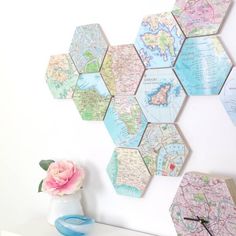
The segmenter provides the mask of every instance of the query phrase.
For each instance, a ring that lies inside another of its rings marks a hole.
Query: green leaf
[[[38,192],[42,192],[42,187],[43,181],[42,179],[38,187]]]
[[[40,167],[44,170],[47,171],[50,165],[50,164],[56,162],[53,160],[41,160],[39,163]]]

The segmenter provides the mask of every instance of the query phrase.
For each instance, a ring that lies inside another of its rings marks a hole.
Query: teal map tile
[[[100,74],[101,73],[90,73],[86,74],[82,74],[80,75],[76,85],[75,90],[73,97],[74,102],[83,120],[103,120],[107,109],[110,102],[111,96]]]
[[[217,36],[207,36],[209,37],[204,37],[188,38],[185,42],[182,49],[175,66],[175,70],[182,84],[187,92],[189,96],[196,95],[218,95],[232,67],[232,63],[230,59]]]
[[[227,79],[225,84],[220,94],[220,98],[222,103],[223,104],[226,111],[229,116],[234,124],[235,126],[236,124],[236,67],[234,67],[230,74],[228,79]]]
[[[107,111],[104,121],[107,129],[116,146],[123,147],[137,147],[139,144],[147,124],[147,121],[141,109],[136,100],[133,96],[117,96],[112,98],[111,102]]]
[[[110,179],[117,193],[126,196],[139,198],[143,196],[144,192],[148,185],[151,178],[151,176],[138,150],[134,149],[124,148],[116,148],[109,163],[107,167],[107,172]]]
[[[153,68],[171,67],[174,63],[184,41],[185,37],[173,16],[170,12],[160,13],[162,14],[150,15],[145,17],[142,22],[135,42],[135,46],[144,64],[148,69]]]
[[[136,97],[148,121],[148,122],[159,123],[174,123],[180,111],[185,100],[186,96],[185,92],[175,74],[171,68],[166,69],[150,69],[146,71],[137,92]]]

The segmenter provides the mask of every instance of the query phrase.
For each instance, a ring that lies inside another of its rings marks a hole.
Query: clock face
[[[170,209],[171,216],[175,226],[178,236],[206,236],[210,235],[219,236],[236,236],[236,204],[235,206],[236,189],[232,179],[211,176],[204,174],[194,172],[190,172],[185,174],[176,194],[176,195]]]

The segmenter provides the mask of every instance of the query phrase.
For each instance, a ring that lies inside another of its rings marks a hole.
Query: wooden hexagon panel
[[[72,98],[72,97],[79,75],[69,55],[67,54],[61,54],[59,55],[55,55],[50,57],[49,63],[46,74],[46,80],[49,88],[54,98],[64,99],[67,98]]]
[[[141,197],[148,185],[151,176],[179,176],[190,153],[190,149],[175,123],[185,103],[187,95],[217,95],[221,92],[220,98],[232,121],[236,124],[236,76],[235,67],[230,74],[233,64],[217,36],[207,36],[205,35],[217,33],[232,0],[176,0],[174,11],[150,15],[143,18],[134,44],[119,45],[115,46],[109,44],[99,24],[84,25],[76,27],[68,54],[54,55],[50,59],[46,75],[49,88],[55,98],[72,98],[83,120],[89,120],[104,121],[105,126],[115,145],[117,146],[109,163],[107,169],[108,174],[117,193],[133,197]],[[171,212],[178,233],[191,232],[183,235],[208,235],[199,226],[197,221],[189,222],[183,220],[182,210],[177,208],[173,205]],[[183,181],[187,181],[186,192],[191,185],[190,180],[202,186],[203,181],[207,180],[206,189],[210,183],[214,187],[208,191],[219,191],[215,186],[215,181],[220,183],[220,190],[225,191],[222,195],[227,194],[224,199],[228,200],[226,208],[231,204],[227,188],[224,180],[203,177],[194,174],[190,174],[185,176]],[[193,197],[199,212],[219,226],[219,220],[208,213],[204,215],[200,203],[205,201],[205,195],[197,195]],[[185,216],[188,212],[193,218],[195,211],[185,211],[185,205],[181,205]],[[179,190],[175,201],[182,201],[183,193]],[[227,223],[230,231],[235,235],[235,225]],[[212,225],[211,230],[225,236]],[[183,200],[192,201],[192,193],[187,193],[189,198]],[[228,215],[219,207],[223,214]],[[232,214],[231,207],[228,214]],[[215,201],[209,197],[210,201]]]
[[[133,45],[128,45],[110,46],[105,57],[101,70],[101,73],[107,86],[109,90],[112,95],[134,95],[136,91],[142,77],[144,71],[144,67],[142,62],[139,57]]]
[[[188,37],[208,35],[217,33],[223,21],[229,7],[231,3],[231,0],[176,0],[175,5],[173,12],[174,15],[181,27],[184,32]]]
[[[223,47],[217,36],[208,36],[206,37],[188,38],[185,42],[177,61],[175,66],[175,70],[182,84],[186,90],[189,95],[218,95],[232,67],[232,63],[229,57]]]
[[[183,43],[185,37],[174,18],[170,12],[160,13],[162,14],[150,15],[145,17],[142,22],[135,42],[135,46],[146,67],[150,69],[150,68],[171,67],[174,63]]]
[[[112,183],[117,193],[123,195],[134,197],[141,197],[144,193],[144,192],[147,187],[151,177],[149,172],[138,150],[134,149],[124,148],[116,148],[109,163],[107,167],[107,172]]]
[[[170,213],[175,226],[176,231],[178,235],[188,236],[192,235],[197,236],[206,236],[210,235],[219,236],[236,236],[236,188],[233,179],[207,175],[207,174],[193,172],[189,172],[184,175],[170,209]]]
[[[86,74],[81,74],[78,79],[74,93],[73,99],[80,114],[83,120],[103,120],[111,98],[110,94],[100,74],[101,73],[90,73]]]
[[[136,95],[138,101],[148,121],[148,122],[161,123],[170,123],[175,121],[178,114],[184,102],[186,95],[184,90],[178,79],[172,69],[168,68],[169,69],[150,69],[146,71],[140,85]]]
[[[226,111],[229,116],[234,124],[235,126],[236,124],[236,67],[234,67],[229,76],[221,92],[220,97],[222,104],[223,104]]]
[[[114,142],[117,146],[124,147],[137,147],[139,144],[142,137],[147,124],[147,121],[141,109],[136,100],[133,96],[115,96],[112,100],[107,111],[104,121],[106,127]]]
[[[189,150],[180,133],[175,125],[176,124],[148,124],[147,128],[142,139],[141,143],[139,147],[140,152],[149,170],[152,175],[173,176],[178,176],[189,154]]]
[[[97,72],[99,71],[106,52],[108,47],[108,43],[103,32],[101,28],[98,24],[91,24],[89,25],[85,25],[77,27],[74,34],[69,51],[72,59],[77,69],[80,73],[84,73]]]

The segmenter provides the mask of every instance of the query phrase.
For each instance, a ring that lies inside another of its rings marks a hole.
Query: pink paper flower
[[[72,194],[79,190],[82,186],[83,181],[85,176],[84,171],[81,167],[76,166],[72,161],[59,161],[51,164],[50,165],[47,171],[47,177],[43,180],[42,189],[52,195],[55,195],[60,196],[68,194]]]

